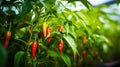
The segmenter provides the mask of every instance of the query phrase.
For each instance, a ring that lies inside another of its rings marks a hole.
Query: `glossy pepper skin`
[[[5,37],[5,39],[9,40],[11,37],[11,32],[9,31],[7,31]]]
[[[9,44],[9,40],[11,37],[11,32],[9,31],[7,31],[5,35],[4,42],[5,43],[3,43],[5,48],[7,48]]]
[[[58,43],[58,49],[60,53],[61,54],[62,54],[63,46],[63,41],[61,39]]]
[[[58,29],[59,32],[62,32],[63,28],[62,26],[59,26]]]
[[[31,52],[32,58],[35,58],[37,48],[38,44],[37,41],[34,41],[32,44],[31,48]]]
[[[48,37],[47,40],[49,44],[51,40],[51,37]]]
[[[51,30],[51,28],[49,27],[47,27],[46,32],[46,36],[50,36]]]
[[[43,30],[44,37],[46,37],[46,34],[47,24],[44,22],[42,26],[42,30]]]

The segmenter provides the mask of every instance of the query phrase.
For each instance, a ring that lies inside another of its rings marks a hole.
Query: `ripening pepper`
[[[43,34],[45,38],[46,36],[47,24],[44,22],[42,26]]]
[[[7,48],[9,44],[9,40],[7,39],[5,39],[4,42],[4,48]]]
[[[86,45],[86,36],[84,36],[82,41],[83,45]]]
[[[63,28],[62,26],[59,26],[58,29],[59,32],[62,32]]]
[[[62,54],[63,46],[63,41],[61,39],[58,43],[58,49],[60,53],[61,54]]]
[[[35,58],[37,48],[38,44],[37,41],[34,41],[32,44],[31,48],[31,52],[32,58]]]
[[[4,38],[9,40],[11,37],[11,32],[9,31],[7,31],[5,36],[6,37]]]
[[[48,37],[47,40],[49,44],[51,40],[51,37]]]
[[[50,36],[51,30],[51,28],[49,27],[47,27],[46,32],[46,36]]]
[[[5,43],[3,43],[5,48],[7,48],[9,44],[9,40],[11,37],[11,32],[9,31],[7,31],[5,35],[4,42]]]
[[[84,51],[83,50],[82,55],[83,60],[86,60],[86,51]]]

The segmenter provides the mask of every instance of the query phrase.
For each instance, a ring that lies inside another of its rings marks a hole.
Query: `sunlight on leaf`
[[[74,58],[75,58],[77,51],[78,53],[75,42],[71,36],[70,35],[66,35],[65,37],[64,35],[64,38],[70,46],[72,49],[74,53]]]

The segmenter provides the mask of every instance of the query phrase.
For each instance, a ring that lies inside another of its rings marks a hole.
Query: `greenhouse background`
[[[0,0],[0,67],[120,67],[120,4],[119,6],[120,1],[118,0]]]

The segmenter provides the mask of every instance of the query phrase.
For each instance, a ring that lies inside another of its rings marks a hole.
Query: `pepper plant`
[[[64,5],[61,0],[9,0],[11,1],[6,0],[2,0],[0,4],[0,23],[0,28],[3,30],[0,30],[0,43],[1,43],[3,47],[2,46],[3,50],[5,48],[7,52],[7,58],[6,65],[4,65],[8,67],[10,66],[19,67],[23,66],[24,67],[50,67],[48,66],[57,67],[77,67],[82,66],[82,67],[86,66],[90,66],[92,67],[99,63],[103,63],[105,61],[109,61],[111,53],[110,49],[113,48],[113,42],[110,41],[110,35],[115,34],[117,34],[112,32],[108,35],[105,30],[109,30],[105,27],[106,24],[112,27],[115,27],[112,25],[115,25],[116,27],[120,27],[114,23],[110,24],[112,23],[109,22],[118,22],[111,19],[110,18],[107,13],[101,10],[100,7],[92,8],[92,5],[86,0],[79,0],[86,8],[79,11],[75,11],[71,10]],[[67,0],[68,5],[70,3],[75,6],[76,6],[76,1],[79,1],[77,0]],[[6,35],[8,31],[10,32],[10,36]],[[113,29],[117,29],[114,31],[119,31],[119,29],[115,28]],[[116,44],[120,44],[118,41]],[[106,22],[107,20],[108,24]],[[100,19],[105,19],[103,20]]]

